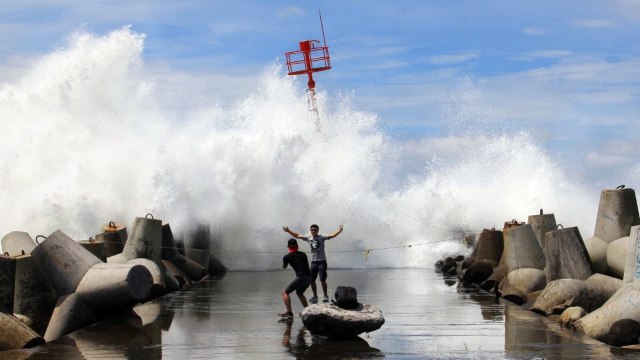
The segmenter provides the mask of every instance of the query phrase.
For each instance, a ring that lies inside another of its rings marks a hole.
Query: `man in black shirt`
[[[303,306],[307,308],[308,304],[306,297],[304,295],[304,291],[309,287],[311,280],[311,273],[309,267],[308,259],[305,253],[298,251],[298,245],[296,239],[288,239],[288,249],[289,253],[283,257],[283,269],[290,265],[294,270],[296,274],[296,278],[283,290],[282,295],[287,312],[278,315],[283,318],[293,318],[291,303],[291,299],[289,294],[295,291]]]

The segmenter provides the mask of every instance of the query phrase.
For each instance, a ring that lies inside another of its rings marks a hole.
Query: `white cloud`
[[[283,9],[279,11],[277,15],[278,19],[282,19],[290,17],[295,17],[304,15],[307,13],[301,8],[296,6],[292,6]]]
[[[527,27],[522,30],[525,34],[535,36],[542,36],[550,34],[550,30],[547,29],[542,27]]]
[[[479,54],[476,52],[467,52],[463,53],[455,54],[439,55],[433,56],[428,59],[428,62],[434,64],[456,64],[465,62],[479,57]]]
[[[520,60],[529,61],[541,59],[557,59],[567,57],[573,54],[572,52],[567,50],[542,50],[536,51],[528,52],[520,56],[515,57],[511,58],[515,60]]]
[[[633,20],[640,20],[640,0],[617,0],[616,4],[619,11],[622,15]]]
[[[589,167],[596,168],[606,168],[613,167],[622,166],[629,163],[630,159],[624,156],[613,154],[608,154],[596,152],[591,152],[586,156],[586,160]]]
[[[572,22],[573,26],[592,28],[601,28],[610,27],[614,25],[611,21],[602,19],[577,19]]]

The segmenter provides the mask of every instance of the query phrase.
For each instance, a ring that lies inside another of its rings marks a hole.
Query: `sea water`
[[[78,240],[94,236],[110,221],[131,225],[135,217],[150,214],[171,224],[177,236],[198,224],[210,224],[218,257],[232,270],[272,270],[281,266],[272,254],[282,251],[288,237],[280,228],[284,225],[302,233],[313,223],[319,224],[321,233],[331,233],[344,223],[345,232],[328,245],[333,268],[411,268],[428,266],[444,255],[469,251],[459,242],[464,234],[476,234],[514,219],[522,221],[542,208],[564,226],[579,226],[584,238],[592,235],[599,191],[584,186],[555,155],[543,149],[539,136],[494,125],[483,127],[468,87],[463,87],[456,98],[444,107],[442,122],[448,133],[428,134],[409,143],[394,136],[393,129],[383,128],[377,115],[354,105],[353,96],[323,90],[318,93],[322,132],[315,132],[302,80],[286,76],[282,66],[266,64],[252,91],[228,103],[214,97],[194,104],[174,100],[189,98],[189,94],[175,95],[176,89],[159,87],[144,60],[144,36],[126,27],[104,35],[81,33],[71,35],[65,46],[27,62],[18,74],[0,84],[0,183],[1,235],[16,229],[46,236],[58,228]],[[430,149],[421,157],[416,155],[416,142]]]
[[[293,270],[287,270],[251,272],[232,272],[223,277],[197,284],[185,290],[172,293],[135,308],[136,316],[121,315],[75,332],[51,343],[30,349],[0,352],[0,359],[63,359],[67,360],[100,358],[117,359],[438,359],[581,359],[592,358],[637,359],[640,353],[611,348],[607,345],[564,328],[558,323],[504,301],[496,302],[492,294],[460,293],[430,269],[373,269],[329,270],[329,295],[339,285],[352,285],[357,288],[359,302],[377,305],[384,313],[385,323],[380,329],[353,340],[331,340],[310,334],[298,315],[303,310],[296,296],[292,296],[294,320],[280,323],[277,313],[285,311],[279,291],[294,277]]]

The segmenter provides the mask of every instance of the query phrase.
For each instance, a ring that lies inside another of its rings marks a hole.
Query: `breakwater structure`
[[[143,303],[168,293],[182,289],[194,283],[225,272],[227,268],[209,252],[210,228],[201,225],[195,232],[198,241],[191,241],[186,248],[178,249],[170,225],[148,214],[144,217],[135,217],[130,237],[125,226],[112,221],[103,227],[101,233],[87,240],[76,241],[59,229],[47,236],[38,235],[35,240],[25,231],[13,231],[5,235],[1,241],[4,254],[0,255],[0,351],[28,348],[51,341],[110,316],[128,311],[135,305]]]
[[[469,256],[460,255],[447,257],[436,262],[435,269],[450,280],[455,279],[461,291],[485,291],[494,293],[497,299],[502,298],[551,319],[556,319],[567,327],[612,346],[639,349],[640,323],[640,216],[634,190],[621,185],[615,189],[605,189],[601,193],[594,234],[584,241],[578,227],[566,227],[556,223],[555,214],[545,214],[541,208],[539,214],[529,216],[527,222],[519,222],[515,219],[504,223],[503,230],[485,229],[477,236],[473,250]]]

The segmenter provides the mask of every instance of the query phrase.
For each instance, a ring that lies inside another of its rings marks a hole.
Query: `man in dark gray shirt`
[[[311,303],[317,303],[318,299],[317,294],[316,280],[319,274],[322,288],[324,295],[323,302],[329,302],[326,279],[327,279],[327,263],[325,251],[325,241],[333,238],[339,235],[343,230],[343,225],[340,225],[338,230],[332,234],[326,235],[319,234],[319,229],[318,225],[314,224],[310,226],[310,235],[304,236],[294,231],[290,230],[287,226],[283,226],[283,230],[296,238],[307,242],[310,244],[312,257],[311,270],[311,285],[313,296],[310,300]]]
[[[283,268],[286,268],[289,264],[294,269],[296,276],[294,280],[286,286],[282,293],[283,300],[287,311],[278,315],[282,318],[293,318],[293,315],[290,294],[295,291],[303,306],[307,308],[308,304],[304,292],[309,286],[311,279],[311,275],[308,260],[305,253],[298,251],[298,245],[296,239],[288,239],[288,253],[283,258]]]

